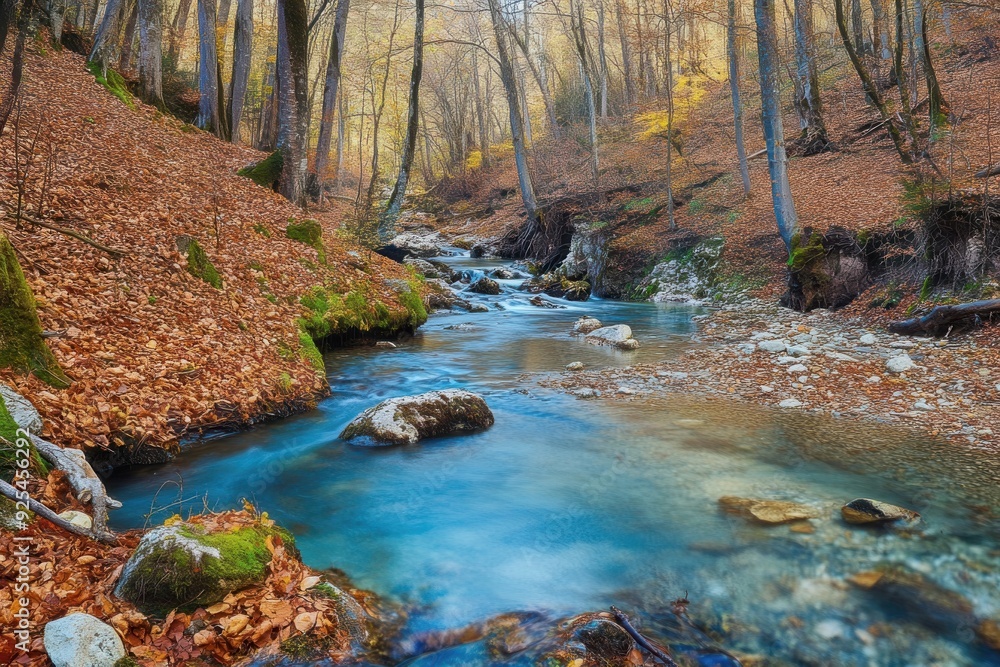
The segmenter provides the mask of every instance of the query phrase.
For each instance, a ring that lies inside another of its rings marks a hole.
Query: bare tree
[[[511,52],[507,38],[509,32],[506,20],[502,13],[498,0],[487,0],[497,46],[497,55],[500,65],[500,76],[507,97],[510,125],[520,190],[528,221],[526,235],[529,239],[537,232],[539,223],[536,198],[527,160],[527,154],[517,88],[516,78],[511,59]]]
[[[126,0],[108,0],[103,18],[94,38],[93,45],[88,60],[99,65],[102,71],[106,72],[112,53],[116,47],[122,28],[123,16],[126,6]]]
[[[615,13],[619,39],[620,43],[624,84],[625,104],[628,110],[633,109],[637,101],[637,96],[634,77],[632,69],[632,61],[630,43],[627,28],[624,0],[615,0]]]
[[[332,33],[324,87],[322,107],[314,170],[320,192],[322,194],[322,185],[328,163],[334,129],[333,125],[338,99],[338,93],[341,76],[341,62],[350,4],[350,0],[338,0],[335,19]]]
[[[384,213],[381,218],[378,233],[381,240],[386,243],[391,237],[402,206],[416,148],[419,114],[419,91],[423,65],[424,25],[424,0],[416,0],[416,9],[413,56],[410,84],[406,131],[398,176]]]
[[[187,24],[191,11],[193,0],[180,0],[177,11],[171,26],[168,50],[168,59],[176,69],[176,64],[186,31]]]
[[[234,31],[233,58],[233,66],[229,100],[229,124],[231,132],[232,141],[237,142],[240,136],[239,130],[244,107],[249,78],[253,45],[253,0],[238,0]]]
[[[162,109],[164,106],[162,88],[162,0],[138,0],[139,12],[138,18],[140,38],[139,73],[141,96],[144,101]]]
[[[216,34],[216,0],[198,0],[199,42],[199,111],[196,121],[198,127],[221,136],[222,126],[218,102],[219,94],[218,60]]]
[[[594,92],[592,60],[589,53],[584,21],[583,0],[571,0],[571,30],[579,61],[579,65],[584,84],[590,134],[591,164],[592,179],[596,185],[599,179],[599,153],[596,123],[596,109]]]
[[[793,236],[797,233],[798,222],[788,176],[781,111],[778,48],[775,26],[774,0],[754,0],[755,15],[757,30],[757,43],[762,101],[762,119],[766,143],[774,212],[778,230],[787,250],[791,252]]]
[[[278,0],[277,7],[278,40],[277,69],[281,80],[279,102],[277,148],[282,154],[282,171],[279,184],[281,194],[294,203],[302,203],[305,190],[304,178],[307,164],[306,145],[309,121],[308,112],[308,69],[307,54],[308,32],[308,15],[304,0]]]
[[[744,139],[743,120],[743,107],[740,87],[741,83],[740,72],[740,56],[737,32],[737,0],[728,0],[727,41],[727,54],[728,58],[730,87],[734,118],[734,132],[737,154],[744,193],[744,197],[750,196],[751,184]]]
[[[801,134],[797,142],[799,149],[806,155],[811,155],[827,149],[829,141],[822,113],[822,108],[814,50],[812,44],[813,33],[812,0],[794,0],[794,22],[796,67],[795,88],[795,107],[799,116]]]

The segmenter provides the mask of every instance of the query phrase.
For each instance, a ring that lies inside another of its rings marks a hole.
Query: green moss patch
[[[103,69],[99,62],[88,62],[87,68],[95,78],[97,82],[106,88],[110,93],[116,97],[132,110],[136,108],[133,96],[129,91],[126,83],[123,77],[117,72],[110,68]]]
[[[35,302],[10,242],[5,235],[0,234],[0,368],[8,368],[31,373],[54,387],[65,388],[70,384],[69,378],[64,374],[44,340]]]
[[[300,330],[299,335],[299,339],[300,347],[299,352],[300,356],[310,364],[318,374],[325,376],[326,369],[323,357],[311,336],[304,330]]]
[[[314,248],[317,252],[321,263],[325,263],[326,259],[324,246],[322,236],[322,227],[317,221],[308,219],[297,222],[292,218],[286,228],[286,236],[291,239],[296,240],[310,247]]]
[[[188,254],[187,265],[188,272],[217,289],[222,289],[222,280],[220,275],[208,257],[201,245],[195,240],[191,240],[187,250]]]
[[[274,151],[263,160],[251,166],[238,170],[237,174],[244,177],[249,178],[262,187],[270,188],[274,188],[279,180],[283,169],[283,159],[280,151]]]

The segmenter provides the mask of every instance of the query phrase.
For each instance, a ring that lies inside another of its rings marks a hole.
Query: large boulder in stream
[[[190,608],[217,603],[230,593],[265,581],[272,554],[267,541],[294,549],[294,540],[288,532],[274,525],[266,526],[261,523],[222,527],[196,519],[160,526],[146,533],[124,567],[114,591],[116,596],[135,604],[146,613],[164,613],[175,608]]]
[[[468,289],[471,292],[488,295],[499,295],[501,291],[500,285],[493,279],[486,277],[482,277],[472,284]]]
[[[574,325],[573,332],[575,334],[588,334],[602,328],[603,324],[598,319],[584,315],[577,319]]]
[[[482,397],[471,392],[460,390],[446,390],[389,399],[365,411],[351,422],[340,435],[342,439],[350,441],[354,444],[385,445],[413,444],[422,439],[489,428],[494,422],[493,414]]]
[[[880,501],[866,498],[858,498],[848,503],[842,507],[842,516],[847,523],[856,524],[863,524],[882,523],[902,520],[906,522],[914,522],[919,520],[920,516],[917,512],[901,507]]]
[[[632,337],[632,332],[630,327],[626,325],[614,325],[600,328],[592,331],[586,335],[585,339],[588,343],[599,345],[610,346],[625,350],[633,350],[639,347],[639,342]]]

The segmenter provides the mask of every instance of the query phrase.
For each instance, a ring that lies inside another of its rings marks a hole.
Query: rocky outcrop
[[[389,245],[405,250],[411,257],[424,258],[449,254],[442,250],[442,243],[440,238],[436,234],[432,235],[422,235],[410,232],[406,232],[396,236],[390,241]]]
[[[614,325],[600,328],[592,331],[586,335],[585,340],[590,344],[609,346],[624,350],[632,350],[636,349],[640,346],[639,342],[632,337],[632,332],[630,327],[626,325]]]
[[[172,609],[214,604],[222,600],[227,594],[264,581],[267,576],[267,566],[271,559],[268,541],[278,539],[291,549],[295,542],[288,532],[275,526],[256,525],[239,527],[233,530],[216,529],[199,522],[178,522],[155,528],[144,535],[135,551],[126,563],[114,591],[116,596],[133,603],[148,613],[163,613]]]
[[[54,667],[115,667],[116,663],[127,656],[122,640],[113,628],[91,615],[82,613],[74,613],[45,624],[43,639],[45,649]]]
[[[818,517],[818,512],[812,508],[795,502],[776,500],[743,498],[735,496],[724,496],[719,499],[719,505],[726,512],[739,515],[764,524],[777,524],[803,520]]]
[[[399,445],[416,443],[422,439],[484,429],[494,425],[494,416],[483,398],[473,393],[460,390],[446,390],[389,399],[365,411],[351,422],[339,436],[355,444],[384,445]]]
[[[789,290],[782,299],[782,304],[797,310],[806,311],[816,308],[838,308],[848,304],[867,287],[871,280],[867,256],[856,235],[843,229],[833,227],[825,234],[816,233],[807,228],[793,237],[789,261]]]
[[[864,498],[858,498],[843,506],[841,511],[845,522],[853,524],[865,524],[889,522],[902,520],[910,522],[919,520],[920,516],[917,512],[898,506],[876,500]]]
[[[707,239],[690,246],[671,251],[664,260],[655,265],[648,275],[640,281],[635,290],[635,296],[657,302],[672,302],[703,303],[712,300],[721,293],[717,273],[725,243],[721,237]]]

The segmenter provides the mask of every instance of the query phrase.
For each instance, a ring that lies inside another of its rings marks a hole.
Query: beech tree
[[[737,31],[737,0],[728,0],[727,41],[727,51],[730,89],[734,118],[734,136],[741,178],[745,197],[749,196],[751,189],[751,184],[747,156],[745,147],[743,123],[743,109],[740,85],[740,65]]]
[[[801,134],[797,142],[799,147],[806,156],[825,150],[830,145],[823,117],[815,55],[812,43],[813,35],[812,0],[794,0],[794,23],[796,68],[795,85],[795,107],[799,116]]]
[[[218,136],[224,136],[219,105],[219,92],[220,86],[216,34],[216,0],[198,0],[199,44],[199,112],[196,121],[197,126]]]
[[[106,73],[110,58],[117,45],[117,41],[122,29],[123,15],[126,4],[125,0],[108,0],[103,18],[99,27],[94,36],[92,48],[88,57],[89,61],[98,65]]]
[[[228,115],[232,141],[237,142],[240,136],[240,127],[249,80],[253,42],[253,0],[238,0],[234,32],[232,77],[230,87]]]
[[[309,120],[308,93],[307,29],[308,17],[304,0],[278,0],[277,7],[278,40],[277,67],[281,83],[279,101],[277,147],[282,157],[282,170],[280,180],[280,191],[288,200],[301,204],[304,200],[307,159],[306,151]]]
[[[392,237],[395,223],[399,215],[408,183],[416,146],[419,114],[419,92],[423,66],[424,26],[424,0],[416,0],[416,11],[412,68],[410,84],[406,131],[401,155],[399,172],[385,211],[381,217],[378,233],[381,240],[386,242]]]
[[[341,62],[350,4],[350,0],[338,0],[335,19],[331,38],[326,71],[317,145],[313,172],[317,181],[320,193],[322,197],[322,186],[328,163],[334,129],[333,123],[337,108],[339,87],[341,76]]]
[[[757,44],[762,102],[762,116],[771,185],[773,208],[778,230],[787,250],[791,252],[793,238],[797,231],[797,217],[789,181],[781,111],[778,48],[775,26],[774,0],[754,0],[755,17],[757,29]]]
[[[162,89],[162,5],[161,0],[138,0],[139,14],[138,18],[140,38],[139,73],[142,100],[162,109],[164,105]]]

